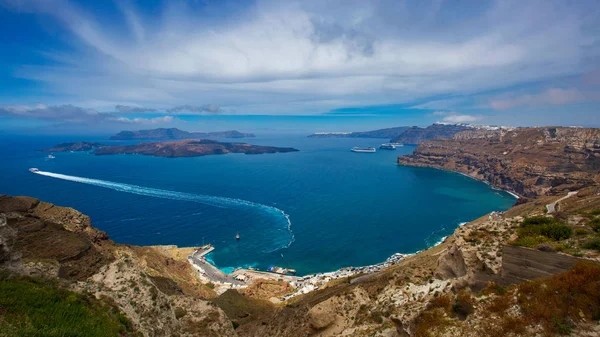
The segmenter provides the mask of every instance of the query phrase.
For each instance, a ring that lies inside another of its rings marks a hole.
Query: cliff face
[[[24,275],[39,278],[58,280],[56,286],[88,294],[116,305],[131,321],[135,330],[146,336],[236,336],[231,324],[225,313],[204,299],[215,295],[211,290],[199,283],[195,272],[183,257],[176,256],[173,247],[137,247],[116,244],[109,239],[107,235],[91,226],[90,218],[71,208],[60,207],[28,197],[12,197],[0,195],[0,271],[8,271],[13,275]],[[0,311],[0,330],[2,330],[2,311]]]
[[[471,129],[470,127],[461,125],[454,125],[438,124],[436,123],[425,128],[421,128],[416,126],[408,129],[398,136],[391,139],[391,142],[395,142],[405,144],[419,144],[425,141],[442,138],[450,138],[457,133],[466,130]]]
[[[398,157],[398,165],[431,167],[459,172],[487,182],[499,188],[510,190],[527,197],[558,194],[568,190],[575,190],[600,182],[600,129],[557,127],[545,127],[541,128],[522,128],[511,130],[467,130],[456,134],[450,139],[433,140],[423,143],[410,155]]]

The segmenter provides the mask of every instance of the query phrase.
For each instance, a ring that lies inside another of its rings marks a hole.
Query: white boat
[[[39,172],[39,169],[37,168],[30,168],[29,171],[33,173]]]
[[[390,142],[392,143],[388,143],[395,146],[396,147],[401,147],[405,144],[394,142]]]
[[[376,151],[376,149],[372,147],[360,148],[362,147],[354,147],[350,150],[353,152],[366,153],[375,153]]]
[[[53,159],[56,157],[54,156],[51,154],[50,154],[46,157],[49,159]]]
[[[381,144],[379,148],[381,149],[390,150],[395,150],[396,148],[397,147],[393,144],[389,143],[383,143],[385,144]]]

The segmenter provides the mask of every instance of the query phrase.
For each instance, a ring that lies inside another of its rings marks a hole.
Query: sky
[[[529,126],[536,125],[575,125],[600,127],[600,3],[595,0],[562,1],[544,0],[461,1],[457,0],[407,1],[396,0],[364,1],[341,0],[293,1],[274,0],[242,1],[217,0],[134,1],[0,0],[0,132],[29,133],[103,133],[117,130],[177,127],[189,130],[208,131],[228,129],[276,131],[351,131],[406,125],[426,125],[436,122]]]

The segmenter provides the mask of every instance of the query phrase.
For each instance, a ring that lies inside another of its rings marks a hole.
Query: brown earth
[[[433,140],[423,143],[410,155],[398,157],[398,161],[400,165],[431,167],[459,172],[489,183],[496,187],[512,191],[529,198],[546,195],[555,195],[600,183],[600,129],[557,127],[544,127],[542,128],[520,128],[508,131],[467,130],[456,134],[450,139]]]

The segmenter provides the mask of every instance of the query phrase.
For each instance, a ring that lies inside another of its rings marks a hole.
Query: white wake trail
[[[159,198],[194,202],[217,207],[236,208],[256,210],[261,210],[276,218],[290,234],[290,239],[287,244],[275,250],[289,247],[295,240],[294,235],[291,229],[291,222],[288,215],[282,210],[278,208],[241,199],[180,192],[151,188],[134,185],[88,178],[41,171],[34,171],[33,173],[54,178],[86,184],[110,189],[123,192]]]

